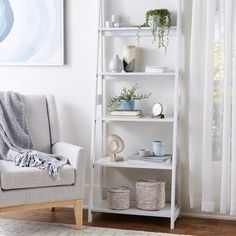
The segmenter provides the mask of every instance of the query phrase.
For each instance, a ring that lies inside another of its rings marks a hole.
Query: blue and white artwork
[[[63,63],[64,52],[63,31],[63,0],[0,0],[0,64],[3,65],[19,64],[26,65],[62,65]]]

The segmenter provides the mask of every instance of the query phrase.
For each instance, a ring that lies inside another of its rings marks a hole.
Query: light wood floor
[[[89,224],[87,221],[87,212],[88,211],[84,210],[84,224],[87,225],[99,227],[115,228],[124,229],[139,230],[155,232],[160,232],[184,234],[197,235],[229,235],[236,236],[236,221],[232,221],[214,220],[194,218],[184,217],[179,218],[176,223],[176,227],[173,231],[169,229],[169,221],[168,219],[149,217],[135,216],[121,215],[107,214],[103,214],[97,213],[93,215],[94,217],[93,223]],[[5,219],[30,220],[38,221],[59,223],[70,224],[74,224],[74,214],[73,209],[65,208],[55,208],[57,209],[53,212],[48,209],[22,212],[0,213],[0,218]]]

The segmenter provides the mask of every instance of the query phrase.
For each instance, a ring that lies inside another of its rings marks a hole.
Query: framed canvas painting
[[[63,0],[0,0],[0,65],[64,65],[64,41],[63,28],[64,7]]]

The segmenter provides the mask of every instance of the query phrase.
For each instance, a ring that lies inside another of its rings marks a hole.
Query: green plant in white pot
[[[137,36],[138,36],[138,40],[140,40],[140,36],[139,34],[142,27],[150,27],[152,32],[153,38],[153,42],[157,42],[158,44],[158,48],[164,47],[166,53],[168,45],[169,40],[168,39],[169,31],[171,24],[171,22],[170,13],[168,9],[153,9],[155,10],[150,10],[146,12],[145,18],[145,22],[143,25],[139,26],[139,30]]]
[[[110,112],[116,110],[134,110],[135,100],[140,100],[145,99],[150,97],[151,93],[147,94],[137,94],[135,93],[138,88],[137,84],[128,89],[127,88],[123,88],[120,95],[118,96],[114,96],[114,97],[110,99],[110,101],[108,105],[108,108]]]

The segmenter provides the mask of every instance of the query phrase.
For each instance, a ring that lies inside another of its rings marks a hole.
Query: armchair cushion
[[[57,186],[64,186],[73,185],[75,182],[75,172],[74,168],[70,165],[66,165],[61,168],[59,178],[54,178],[48,174],[45,170],[41,170],[36,168],[22,167],[17,167],[14,162],[9,162],[4,160],[0,160],[0,168],[1,186],[3,190],[21,189],[34,188],[42,187]]]
[[[39,151],[47,153],[51,152],[50,128],[47,107],[47,103],[46,96],[42,95],[22,95],[24,103],[25,103],[25,113],[29,128],[29,133],[32,141],[33,147],[33,149]]]

